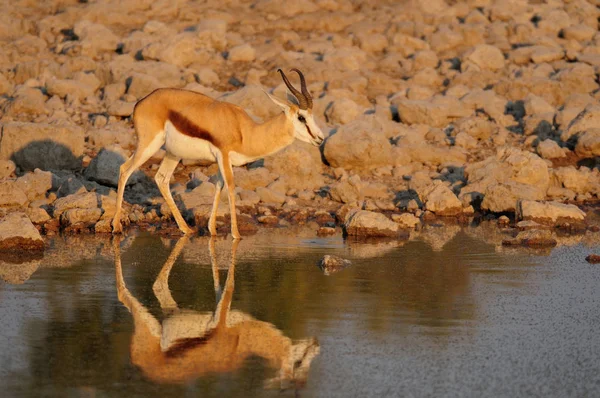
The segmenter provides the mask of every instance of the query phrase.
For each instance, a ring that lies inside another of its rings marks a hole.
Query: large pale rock
[[[332,167],[355,168],[374,168],[391,164],[391,151],[392,147],[384,133],[382,124],[374,117],[365,117],[354,121],[339,128],[337,132],[329,137],[326,142],[323,153],[327,161]]]
[[[600,156],[600,128],[591,128],[579,134],[575,148],[576,155],[587,157],[591,157]]]
[[[33,170],[37,168],[45,170],[73,169],[80,166],[85,144],[85,136],[82,127],[71,125],[53,125],[41,123],[10,122],[3,124],[0,140],[0,159],[12,159],[17,166],[24,170]]]
[[[565,188],[578,194],[596,193],[596,194],[600,193],[600,174],[597,170],[593,171],[584,167],[577,169],[574,167],[560,167],[552,170],[552,178],[558,187]]]
[[[349,216],[343,227],[346,235],[357,237],[397,237],[398,235],[399,225],[382,214],[364,210],[358,210]]]
[[[96,57],[103,52],[112,52],[116,50],[120,40],[110,29],[103,25],[94,23],[87,20],[83,20],[75,24],[74,28],[74,32],[79,38],[79,43],[81,47],[81,54],[92,57]]]
[[[23,176],[18,178],[15,183],[26,195],[29,201],[45,197],[46,193],[52,188],[53,182],[53,176],[51,172],[44,171],[37,169],[32,173],[28,173]]]
[[[89,226],[96,223],[100,218],[102,214],[102,209],[98,208],[73,208],[67,210],[61,214],[60,220],[62,225],[67,226],[74,226],[78,225]]]
[[[481,44],[474,47],[473,51],[467,55],[465,60],[461,66],[462,70],[465,71],[473,67],[477,70],[492,70],[494,71],[503,68],[505,63],[504,55],[500,49],[494,46],[485,44]]]
[[[256,57],[256,50],[249,44],[245,43],[234,47],[230,49],[228,59],[234,62],[249,62],[253,61]]]
[[[24,213],[10,213],[0,220],[0,251],[36,251],[44,249],[44,242],[38,231]]]
[[[473,112],[458,100],[451,97],[445,97],[443,98],[437,97],[432,101],[406,100],[401,100],[397,102],[398,111],[401,121],[407,124],[423,124],[435,127],[446,127],[452,121],[464,117],[468,117]]]
[[[363,195],[362,191],[363,185],[359,176],[355,175],[345,180],[336,182],[332,185],[330,189],[329,194],[332,200],[343,203],[353,203],[363,199]]]
[[[201,184],[189,192],[185,192],[178,195],[180,201],[185,209],[192,209],[202,205],[212,205],[214,200],[215,190],[215,185],[207,181]],[[223,191],[221,196],[221,200],[227,197],[227,191]]]
[[[281,113],[281,108],[272,101],[270,99],[265,93],[263,87],[256,85],[247,85],[242,88],[233,92],[224,94],[218,98],[218,100],[234,104],[239,106],[245,110],[251,115],[263,120],[265,120]]]
[[[277,178],[277,174],[272,173],[269,169],[262,167],[247,169],[243,167],[234,167],[234,180],[236,186],[246,190],[254,190],[260,187],[266,187],[270,184]]]
[[[398,223],[401,228],[413,229],[414,228],[421,223],[419,218],[411,213],[403,213],[401,214],[392,214],[392,220],[397,223]]]
[[[536,155],[532,153],[522,151],[516,148],[501,148],[496,155],[483,161],[468,165],[465,169],[468,184],[462,188],[460,195],[462,200],[467,194],[473,196],[490,195],[490,197],[482,203],[482,208],[497,212],[515,210],[516,199],[544,200],[550,181],[550,176],[546,162]]]
[[[550,139],[546,139],[538,144],[536,151],[542,158],[547,159],[551,159],[562,158],[566,157],[565,151],[560,147],[556,141]]]
[[[72,79],[51,79],[46,82],[46,89],[49,95],[56,95],[64,99],[68,95],[81,101],[86,98],[94,95],[96,87],[85,82]]]
[[[261,202],[266,203],[272,204],[276,204],[280,205],[284,203],[286,199],[285,195],[268,188],[260,187],[256,189],[256,193],[259,195]]]
[[[54,210],[53,214],[55,218],[60,216],[68,210],[77,208],[82,209],[91,209],[98,208],[99,204],[98,197],[95,192],[85,192],[87,193],[75,194],[71,195],[60,198],[55,201],[53,205],[54,206]]]
[[[131,75],[128,79],[127,93],[132,95],[139,99],[143,98],[149,94],[153,91],[157,89],[165,86],[158,78],[152,75],[140,72],[136,72]]]
[[[101,184],[114,187],[118,187],[118,182],[120,170],[120,166],[126,161],[127,153],[117,146],[112,146],[108,148],[103,148],[91,162],[84,174],[87,179],[97,182]],[[139,181],[143,177],[143,173],[139,170],[134,172],[127,182],[127,186],[133,184]]]
[[[566,141],[571,137],[576,134],[584,132],[590,129],[597,128],[600,126],[600,105],[590,104],[571,121],[568,126],[561,135],[561,140]]]
[[[453,216],[462,213],[462,203],[450,189],[440,181],[436,180],[433,189],[425,194],[425,209],[441,216]]]
[[[542,202],[526,200],[520,201],[520,215],[523,220],[531,220],[543,223],[555,223],[559,221],[582,221],[585,219],[586,213],[574,205],[555,202]]]
[[[47,114],[48,110],[46,106],[46,96],[42,93],[40,89],[28,87],[20,87],[14,94],[11,99],[4,108],[5,115],[10,116],[17,116],[25,114],[32,115],[32,116],[37,115]]]
[[[27,196],[14,181],[0,181],[0,208],[11,207],[22,207],[26,205],[28,201]]]
[[[545,193],[538,189],[537,187],[512,181],[502,183],[495,183],[488,186],[486,188],[481,206],[482,209],[497,213],[504,212],[511,212],[516,210],[518,202],[523,199],[530,200],[541,200],[545,199]]]
[[[288,187],[302,190],[307,189],[314,189],[319,187],[324,184],[322,175],[323,169],[323,164],[321,160],[321,155],[318,148],[306,143],[297,141],[277,153],[264,158],[264,166],[273,173],[285,177]]]

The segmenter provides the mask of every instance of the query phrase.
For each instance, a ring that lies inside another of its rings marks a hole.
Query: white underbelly
[[[169,120],[165,124],[165,134],[166,132],[165,147],[166,151],[182,159],[195,160],[203,160],[216,162],[217,158],[218,149],[212,144],[209,141],[188,136],[178,131]]]
[[[261,158],[262,157],[251,157],[232,151],[230,152],[229,153],[229,159],[232,166],[241,166],[249,163]]]

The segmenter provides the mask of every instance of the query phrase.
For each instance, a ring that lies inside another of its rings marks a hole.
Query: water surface
[[[598,238],[567,238],[569,245],[546,251],[502,250],[497,235],[481,228],[432,228],[407,242],[347,242],[338,237],[323,239],[306,230],[273,230],[242,240],[236,248],[228,238],[171,239],[149,234],[132,234],[122,241],[100,236],[54,238],[43,260],[16,265],[0,261],[0,327],[0,380],[5,396],[281,396],[533,396],[600,396],[600,267],[584,262]],[[325,254],[335,254],[353,261],[351,266],[327,277],[315,264]]]

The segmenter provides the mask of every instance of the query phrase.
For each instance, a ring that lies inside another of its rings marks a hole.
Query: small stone
[[[331,255],[326,255],[319,261],[318,265],[324,273],[326,275],[330,275],[340,271],[351,265],[351,261],[342,258],[337,256]]]
[[[591,254],[586,257],[586,261],[592,264],[599,264],[600,262],[600,255],[595,254]]]

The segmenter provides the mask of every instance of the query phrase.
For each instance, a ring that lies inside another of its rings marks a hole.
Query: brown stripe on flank
[[[179,112],[172,110],[170,110],[168,114],[168,120],[174,125],[177,130],[183,134],[191,137],[196,138],[202,139],[210,142],[216,146],[216,141],[212,134],[208,131],[197,125]]]

